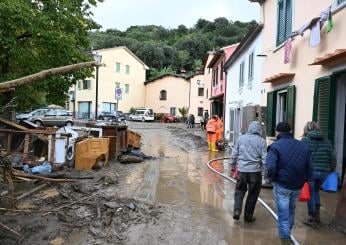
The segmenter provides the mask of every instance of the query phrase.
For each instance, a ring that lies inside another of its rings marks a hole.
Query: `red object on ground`
[[[308,182],[306,182],[303,187],[301,191],[301,193],[298,199],[298,201],[302,202],[306,202],[310,200],[311,196],[310,194],[310,190]]]

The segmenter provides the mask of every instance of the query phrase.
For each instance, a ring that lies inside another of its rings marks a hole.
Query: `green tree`
[[[181,116],[183,121],[186,121],[189,109],[190,108],[184,107],[180,108],[178,108],[178,110]]]
[[[72,1],[54,0],[47,0],[43,1],[37,0],[2,0],[0,3],[0,82],[6,81],[12,79],[35,73],[42,70],[85,61],[93,58],[86,56],[84,51],[90,48],[90,39],[89,32],[100,27],[91,18],[92,14],[90,8],[103,0],[76,0]],[[16,97],[18,109],[23,110],[35,105],[35,103],[40,103],[45,100],[50,103],[64,104],[68,88],[78,80],[91,75],[91,70],[78,71],[68,76],[58,76],[17,89],[12,95]]]

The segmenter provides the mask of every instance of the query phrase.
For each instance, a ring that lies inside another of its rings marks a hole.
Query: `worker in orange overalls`
[[[208,150],[211,151],[216,152],[218,151],[216,147],[216,122],[217,116],[214,115],[208,122],[206,126],[206,128],[208,136]]]
[[[216,125],[216,141],[222,141],[223,137],[223,122],[221,118],[217,116]]]

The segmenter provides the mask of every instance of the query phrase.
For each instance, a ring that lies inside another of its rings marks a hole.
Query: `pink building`
[[[226,61],[232,54],[235,50],[239,44],[234,44],[229,46],[224,47],[217,51],[212,59],[209,63],[207,67],[212,70],[212,74],[211,95],[211,115],[218,115],[223,118],[224,112],[224,93],[225,95],[227,81],[226,80],[226,74],[224,70],[224,65]]]

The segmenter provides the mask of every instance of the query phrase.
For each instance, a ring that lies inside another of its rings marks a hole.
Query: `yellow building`
[[[149,70],[148,66],[135,55],[126,47],[117,47],[113,48],[99,50],[95,50],[98,54],[102,56],[102,66],[99,67],[98,76],[98,115],[104,111],[108,112],[118,110],[122,111],[125,113],[129,112],[131,107],[143,107],[145,102],[145,89],[144,84],[146,77],[146,70]],[[69,94],[72,99],[69,104],[69,109],[75,112],[75,118],[86,119],[95,118],[96,84],[96,70],[93,78],[89,78],[83,81],[79,81],[76,86],[71,87]],[[121,98],[117,101],[115,94],[116,88],[119,88],[121,92]]]

